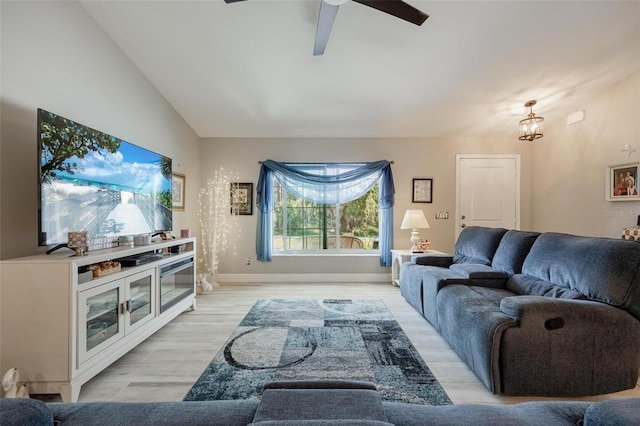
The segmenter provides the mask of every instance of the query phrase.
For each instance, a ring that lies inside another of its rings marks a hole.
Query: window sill
[[[274,257],[380,257],[380,251],[351,251],[343,250],[345,251],[323,252],[319,252],[307,251],[275,252],[271,255]]]

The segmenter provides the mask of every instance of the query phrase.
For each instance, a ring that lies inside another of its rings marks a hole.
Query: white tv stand
[[[195,268],[196,238],[184,238],[158,242],[143,246],[114,248],[90,252],[84,256],[74,256],[70,250],[59,250],[53,253],[0,261],[0,372],[14,367],[19,369],[21,382],[27,382],[30,393],[42,394],[59,393],[64,402],[77,402],[82,385],[188,308],[195,309]],[[82,272],[87,266],[147,253],[155,255],[147,263],[131,266],[122,266],[120,270],[98,277]],[[173,264],[178,272],[173,274],[167,271]]]

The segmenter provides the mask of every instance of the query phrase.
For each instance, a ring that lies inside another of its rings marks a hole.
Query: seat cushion
[[[513,296],[512,292],[501,289],[461,285],[446,285],[438,293],[436,304],[439,332],[452,348],[470,367],[487,388],[495,392],[499,391],[499,345],[502,334],[506,328],[516,326],[518,321],[500,311],[500,303],[503,298]]]
[[[423,277],[425,268],[432,268],[425,266],[417,265],[410,262],[404,262],[400,268],[399,282],[401,295],[421,314],[423,313],[422,308],[423,293],[422,292]],[[443,268],[435,268],[439,270]]]
[[[456,273],[450,269],[431,267],[423,267],[422,288],[422,309],[418,312],[422,312],[423,316],[438,330],[438,324],[436,304],[438,292],[446,285],[459,284],[469,284],[469,279]]]

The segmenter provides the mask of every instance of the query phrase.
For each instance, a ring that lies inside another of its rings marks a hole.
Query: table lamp
[[[411,251],[415,253],[423,252],[418,245],[420,239],[418,229],[425,228],[430,228],[429,224],[422,210],[407,210],[404,217],[401,225],[401,229],[412,229],[411,238],[411,242],[412,244]]]

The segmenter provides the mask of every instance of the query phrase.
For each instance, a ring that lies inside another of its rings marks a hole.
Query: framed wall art
[[[432,203],[433,179],[429,178],[414,178],[413,182],[412,203]]]
[[[638,178],[640,167],[640,162],[631,163],[612,166],[607,166],[605,171],[606,191],[606,201],[636,201],[640,200]]]
[[[252,215],[253,199],[253,183],[240,183],[234,182],[230,184],[231,204],[231,214],[238,215]]]
[[[185,198],[186,178],[184,174],[173,172],[172,175],[172,207],[174,211],[185,211]]]

